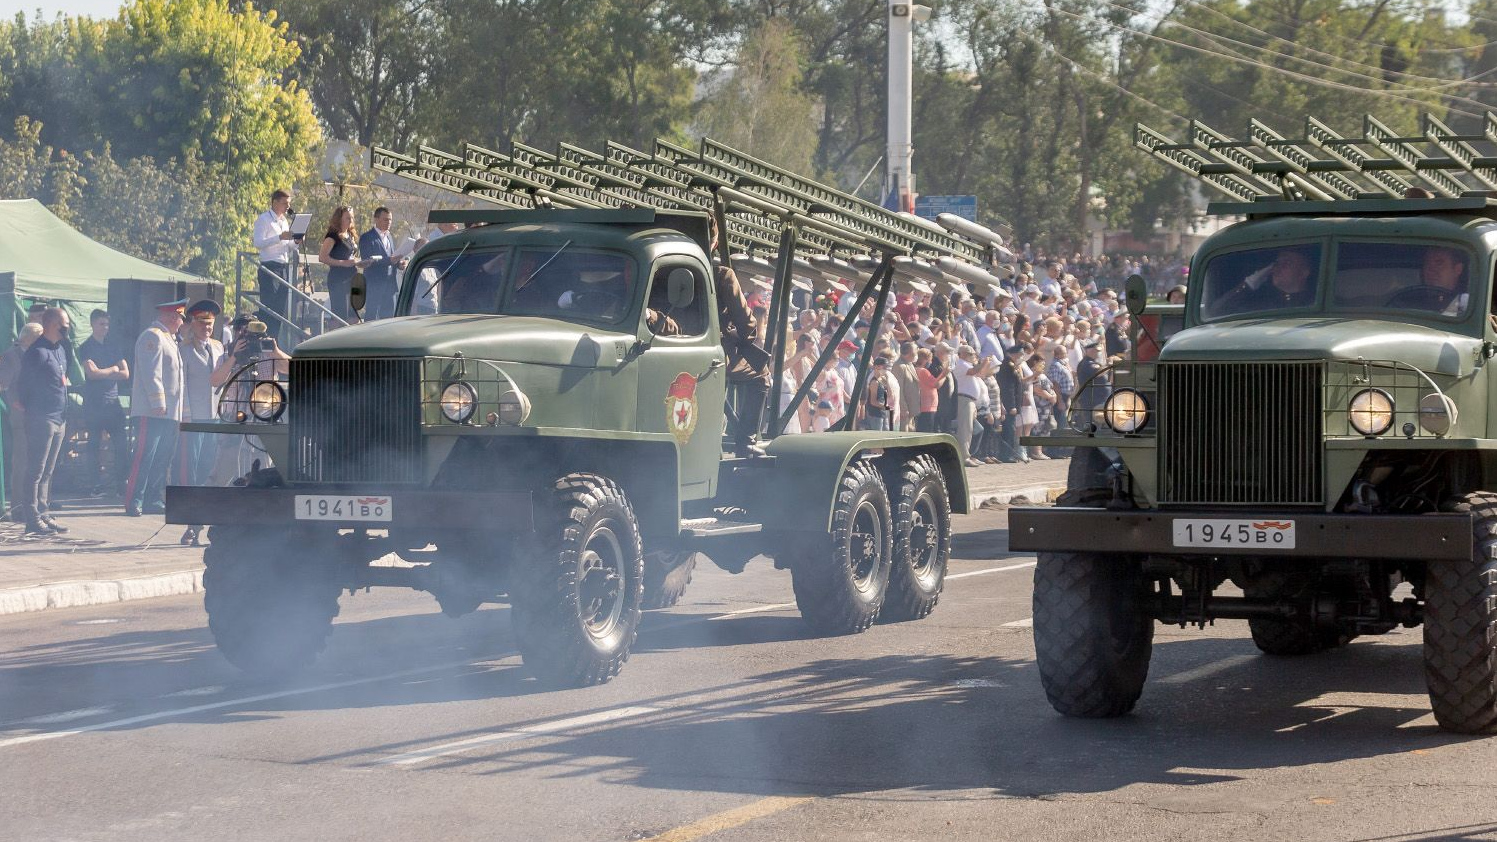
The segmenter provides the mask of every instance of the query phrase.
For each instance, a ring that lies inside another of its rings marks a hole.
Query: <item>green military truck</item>
[[[968,490],[956,443],[950,436],[854,430],[848,418],[833,432],[778,436],[810,389],[784,404],[774,389],[762,451],[741,459],[724,451],[725,416],[733,411],[709,238],[709,215],[718,220],[720,259],[770,275],[769,351],[777,383],[783,371],[791,293],[808,282],[860,285],[856,307],[874,300],[874,333],[898,282],[948,276],[997,283],[979,265],[996,254],[1001,239],[967,224],[964,236],[907,219],[705,140],[700,152],[662,142],[649,154],[611,143],[605,155],[565,145],[554,156],[520,144],[507,154],[468,145],[460,155],[422,148],[413,157],[375,148],[374,167],[459,193],[486,207],[432,212],[430,221],[464,226],[420,248],[409,264],[396,312],[423,313],[342,328],[298,345],[284,382],[249,364],[225,388],[218,423],[184,425],[184,430],[256,436],[270,459],[231,488],[169,488],[167,520],[211,525],[204,581],[209,624],[221,653],[243,669],[269,672],[303,665],[321,650],[344,590],[393,585],[430,591],[451,616],[507,600],[525,666],[551,684],[579,686],[607,682],[627,659],[643,609],[672,606],[688,583],[698,553],[734,573],[759,554],[790,571],[800,612],[816,628],[831,635],[861,632],[877,619],[916,619],[930,613],[940,595],[950,547],[951,515],[967,509]],[[873,348],[862,353],[853,398],[864,387]],[[819,372],[854,321],[848,318],[816,365]],[[672,336],[651,329],[662,314],[678,326]]]
[[[1146,680],[1155,621],[1182,625],[1246,618],[1256,647],[1271,655],[1301,656],[1341,646],[1358,637],[1422,624],[1425,673],[1434,716],[1445,730],[1475,733],[1497,732],[1497,373],[1497,320],[1491,281],[1497,256],[1497,159],[1479,155],[1497,121],[1488,114],[1486,136],[1462,136],[1427,118],[1420,136],[1400,137],[1369,116],[1362,138],[1343,138],[1312,118],[1304,138],[1288,140],[1255,123],[1247,140],[1233,140],[1196,123],[1187,142],[1177,143],[1140,125],[1136,145],[1234,197],[1210,212],[1246,218],[1209,237],[1192,259],[1184,328],[1166,341],[1153,362],[1122,362],[1091,381],[1090,399],[1072,409],[1072,434],[1058,444],[1077,447],[1065,493],[1055,508],[1015,510],[1011,517],[1010,547],[1039,553],[1033,601],[1036,654],[1044,689],[1058,712],[1081,717],[1119,716],[1133,708]]]

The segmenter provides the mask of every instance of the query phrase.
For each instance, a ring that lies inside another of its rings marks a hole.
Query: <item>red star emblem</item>
[[[676,411],[677,424],[684,426],[690,414],[690,410],[688,405],[682,404]]]

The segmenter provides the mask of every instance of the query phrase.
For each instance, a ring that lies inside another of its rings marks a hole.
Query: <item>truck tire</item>
[[[1146,585],[1141,568],[1133,559],[1099,553],[1040,553],[1036,567],[1033,597],[1033,633],[1042,686],[1053,708],[1065,716],[1092,718],[1116,717],[1130,712],[1141,695],[1151,656],[1154,621],[1145,608]],[[1110,461],[1099,449],[1077,447],[1073,455],[1066,490],[1057,504],[1102,509],[1112,497],[1111,490],[1103,484]]]
[[[1336,648],[1350,642],[1352,636],[1334,628],[1319,627],[1307,619],[1280,619],[1261,618],[1248,620],[1253,643],[1265,654],[1285,657],[1302,656]],[[1284,572],[1271,571],[1258,576],[1244,588],[1245,595],[1251,598],[1266,599],[1297,595],[1310,583]]]
[[[1473,544],[1470,560],[1428,562],[1424,590],[1423,649],[1426,681],[1435,719],[1443,729],[1459,733],[1482,734],[1497,733],[1497,493],[1472,493],[1453,500],[1442,509],[1472,514]]]
[[[904,462],[897,480],[894,510],[894,551],[888,592],[881,613],[881,619],[894,621],[919,619],[929,615],[939,600],[950,556],[952,527],[950,502],[944,475],[936,461],[927,453]]]
[[[204,603],[210,631],[221,654],[238,669],[261,678],[289,675],[310,665],[322,651],[339,610],[338,598],[341,592],[335,569],[317,561],[327,555],[311,552],[291,554],[279,552],[259,537],[262,532],[244,527],[212,526],[209,532],[210,542],[204,553]]]
[[[1113,463],[1098,447],[1076,447],[1067,470],[1067,489],[1056,499],[1055,506],[1102,508],[1110,501],[1112,494],[1107,474]]]
[[[1153,637],[1153,620],[1144,606],[1145,584],[1140,566],[1130,560],[1096,553],[1044,553],[1038,553],[1033,600],[1033,627],[1037,662],[1046,696],[1057,711],[1071,717],[1102,718],[1124,715],[1136,705],[1147,676]]]
[[[642,607],[646,610],[656,610],[670,608],[677,604],[691,581],[697,558],[695,552],[657,552],[646,555],[644,559],[644,587]]]
[[[861,633],[870,627],[878,616],[887,591],[893,554],[893,527],[887,491],[879,472],[867,461],[855,461],[845,470],[839,482],[830,531],[830,555],[799,549],[793,551],[792,582],[796,603],[803,617],[820,632],[833,635]]]
[[[537,508],[537,529],[529,542],[531,550],[515,560],[512,618],[518,645],[526,667],[547,685],[579,687],[605,683],[615,676],[629,657],[642,611],[644,561],[636,515],[626,495],[615,482],[597,475],[578,473],[559,478],[547,498],[540,498]]]

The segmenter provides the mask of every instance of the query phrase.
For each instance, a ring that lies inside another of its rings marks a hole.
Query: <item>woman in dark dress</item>
[[[329,294],[329,308],[347,323],[357,322],[357,317],[350,307],[349,298],[351,282],[355,272],[370,265],[368,261],[358,261],[357,256],[358,248],[353,214],[349,206],[339,206],[331,214],[325,235],[321,242],[318,261],[328,266],[327,286]]]

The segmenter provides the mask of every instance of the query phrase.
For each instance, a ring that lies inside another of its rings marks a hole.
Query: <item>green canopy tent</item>
[[[89,311],[107,306],[110,279],[135,279],[159,281],[194,281],[194,276],[130,256],[95,241],[68,225],[35,199],[0,201],[0,349],[9,348],[25,319],[27,310],[36,301],[64,307],[75,325],[75,339],[87,337]],[[0,506],[5,502],[5,484],[0,481]],[[74,371],[73,378],[77,383],[81,373]]]
[[[34,199],[0,201],[0,340],[7,348],[25,319],[26,310],[34,300],[57,304],[68,311],[75,324],[86,330],[88,311],[107,305],[109,279],[136,279],[178,281],[194,280],[193,276],[130,256],[95,241],[68,225]]]

